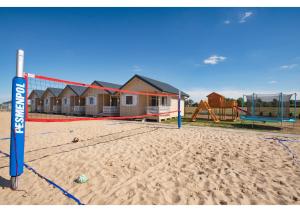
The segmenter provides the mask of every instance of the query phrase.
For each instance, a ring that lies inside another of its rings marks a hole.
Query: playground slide
[[[236,109],[245,113],[248,115],[249,115],[251,114],[247,111],[237,106],[235,106]]]

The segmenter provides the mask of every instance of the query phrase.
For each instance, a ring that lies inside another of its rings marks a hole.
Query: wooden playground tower
[[[230,113],[231,120],[235,120],[238,116],[238,108],[237,101],[235,100],[226,100],[225,97],[215,92],[213,92],[207,96],[208,100],[209,101],[202,100],[200,101],[198,106],[194,112],[191,119],[193,121],[197,120],[196,119],[198,114],[202,111],[208,111],[208,119],[210,119],[211,118],[214,122],[218,122],[221,120],[226,120],[226,109],[231,109],[231,115]],[[216,110],[218,113],[218,115],[215,114]]]

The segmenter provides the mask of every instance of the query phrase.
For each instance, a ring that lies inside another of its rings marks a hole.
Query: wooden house
[[[121,85],[113,83],[106,82],[100,81],[95,81],[91,84],[97,87],[90,87],[86,89],[82,95],[85,99],[85,114],[89,116],[119,116],[120,114],[120,97],[119,92],[114,92],[116,91],[101,89],[104,88],[109,88],[118,89],[122,86]]]
[[[86,87],[73,85],[67,85],[61,92],[59,96],[59,97],[61,100],[61,112],[62,114],[71,115],[84,115],[85,113],[85,99],[82,95],[83,93],[86,89]]]
[[[52,88],[50,87],[46,89],[42,96],[43,104],[43,112],[48,113],[61,113],[61,100],[59,97],[59,95],[63,89],[57,88]]]
[[[145,119],[149,119],[159,121],[164,120],[169,118],[173,118],[178,116],[178,112],[173,112],[171,111],[177,111],[178,107],[178,96],[162,96],[138,95],[132,94],[122,93],[120,98],[121,102],[120,107],[120,116],[135,116],[149,114],[162,114],[157,116],[150,116]],[[121,88],[126,90],[135,91],[154,93],[161,94],[178,94],[179,90],[171,85],[167,83],[156,80],[146,77],[139,75],[135,75],[125,83]],[[181,106],[181,115],[184,116],[184,103],[185,99],[189,95],[181,91],[182,96],[180,104]],[[170,112],[172,113],[167,114],[163,114]]]
[[[44,92],[44,90],[32,90],[29,96],[28,95],[28,99],[30,102],[30,108],[29,112],[43,112],[43,101],[42,96]]]

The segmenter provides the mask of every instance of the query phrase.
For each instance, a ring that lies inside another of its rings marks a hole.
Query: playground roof
[[[225,98],[224,96],[218,93],[214,92],[213,92],[208,95],[207,96],[207,97],[214,96],[219,96]]]

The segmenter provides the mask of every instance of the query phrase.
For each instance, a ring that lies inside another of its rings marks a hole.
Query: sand
[[[272,140],[264,140],[264,138],[274,136],[269,133],[205,127],[191,127],[185,126],[179,130],[173,125],[119,121],[83,121],[67,123],[28,123],[26,130],[26,140],[25,161],[42,175],[52,180],[72,194],[85,204],[300,204],[300,165],[282,145]],[[0,204],[76,204],[73,200],[69,199],[58,190],[26,168],[20,179],[19,189],[13,192],[9,187],[9,159],[0,154]],[[2,139],[9,137],[9,113],[0,112],[0,150],[9,153],[9,140]],[[287,143],[295,154],[300,156],[300,142]],[[73,180],[81,174],[86,175],[90,180],[84,184],[77,184]],[[72,144],[73,137],[78,137],[81,141]],[[300,139],[294,135],[293,139]]]

